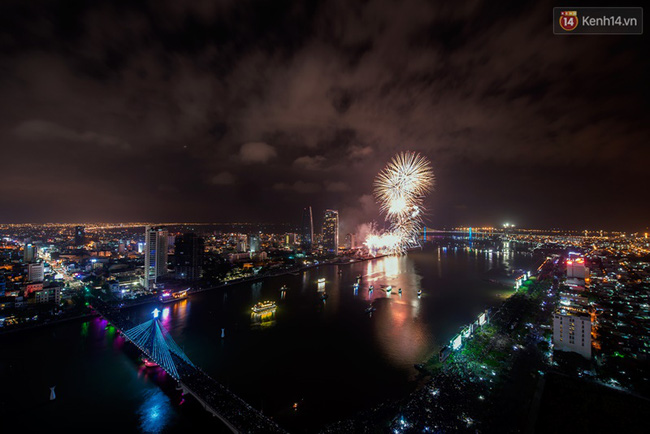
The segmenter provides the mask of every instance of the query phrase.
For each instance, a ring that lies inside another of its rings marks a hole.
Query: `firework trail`
[[[403,152],[396,155],[392,159],[377,176],[374,183],[375,188],[374,195],[380,206],[381,212],[386,214],[386,219],[390,224],[390,230],[381,234],[370,234],[365,243],[372,252],[381,251],[385,253],[401,253],[409,248],[419,246],[419,234],[423,224],[423,215],[424,211],[423,202],[425,195],[433,189],[434,176],[430,162],[424,157],[418,153],[410,152]]]

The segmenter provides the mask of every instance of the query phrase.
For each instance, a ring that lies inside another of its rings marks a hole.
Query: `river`
[[[386,257],[347,265],[312,268],[297,275],[287,275],[194,294],[189,299],[162,306],[162,323],[195,364],[291,432],[314,432],[325,425],[387,400],[399,400],[415,388],[417,373],[413,366],[434,354],[456,334],[460,327],[474,320],[485,308],[497,306],[512,290],[486,280],[487,272],[496,270],[531,269],[534,257],[513,250],[495,251],[440,245],[432,245],[399,257]],[[0,406],[3,422],[29,432],[54,432],[87,430],[158,433],[177,432],[227,432],[191,399],[183,400],[163,372],[141,366],[136,352],[103,319],[98,319],[74,321],[0,337]],[[264,300],[275,300],[278,306],[272,315],[251,316],[251,305]],[[128,313],[139,321],[147,320],[156,304],[133,307]],[[364,312],[371,302],[377,310],[371,315]],[[49,401],[50,387],[55,386],[56,400]],[[356,293],[353,285],[358,275],[363,277]],[[382,285],[393,285],[390,295]],[[328,296],[324,302],[320,297],[324,290]]]

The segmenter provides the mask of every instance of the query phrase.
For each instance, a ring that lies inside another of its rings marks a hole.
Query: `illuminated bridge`
[[[182,390],[183,394],[191,394],[208,412],[217,417],[232,431],[236,433],[283,433],[286,432],[274,422],[249,405],[236,395],[195,366],[174,341],[167,330],[163,327],[158,318],[158,309],[154,310],[154,318],[139,325],[133,326],[127,318],[120,312],[102,308],[100,312],[104,318],[111,322],[122,335],[178,382],[177,390]]]

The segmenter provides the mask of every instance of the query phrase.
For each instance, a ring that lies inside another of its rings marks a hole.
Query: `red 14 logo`
[[[559,22],[562,29],[566,31],[571,31],[576,28],[578,24],[578,20],[577,11],[562,11]]]

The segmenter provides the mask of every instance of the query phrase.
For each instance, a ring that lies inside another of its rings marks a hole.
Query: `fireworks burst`
[[[396,155],[377,176],[374,183],[375,189],[375,196],[390,225],[389,231],[382,234],[372,234],[367,238],[366,243],[370,250],[391,253],[400,253],[411,247],[419,246],[418,236],[423,224],[422,218],[424,212],[423,199],[433,188],[434,177],[430,162],[424,157],[418,153],[410,152],[403,152]]]

